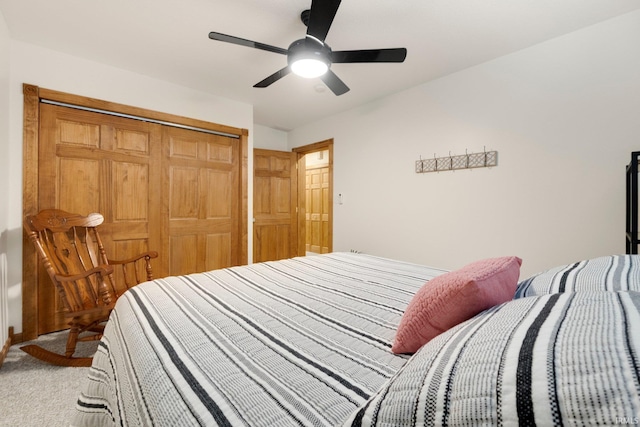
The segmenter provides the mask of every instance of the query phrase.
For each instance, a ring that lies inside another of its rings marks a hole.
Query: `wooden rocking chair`
[[[100,213],[94,213],[84,216],[54,209],[49,209],[25,218],[24,226],[29,237],[35,246],[39,256],[56,289],[65,309],[70,328],[64,355],[52,352],[36,345],[28,345],[21,348],[25,352],[43,361],[62,366],[91,366],[92,357],[74,357],[77,341],[93,341],[101,338],[105,323],[118,297],[128,289],[146,280],[153,280],[150,259],[158,256],[157,252],[149,251],[132,258],[121,261],[108,259],[97,229],[104,219]],[[82,332],[90,332],[93,334],[80,336]]]

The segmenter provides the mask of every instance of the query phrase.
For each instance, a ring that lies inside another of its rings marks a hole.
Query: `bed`
[[[411,354],[394,353],[391,349],[407,308],[422,289],[452,274],[441,269],[356,253],[332,253],[160,279],[139,285],[120,298],[111,316],[78,401],[73,426],[332,426],[513,425],[636,424],[640,422],[640,262],[633,256],[606,257],[609,261],[592,260],[581,265],[579,274],[544,272],[517,284],[516,298],[492,306],[445,330]],[[590,286],[580,289],[580,277],[627,277],[624,289]],[[565,279],[562,292],[550,286],[559,275]],[[447,298],[446,310],[457,310],[455,298]]]

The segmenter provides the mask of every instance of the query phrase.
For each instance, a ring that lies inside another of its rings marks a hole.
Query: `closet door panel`
[[[199,187],[199,173],[198,168],[192,167],[187,167],[175,166],[170,169],[171,182],[170,189],[170,217],[177,220],[180,219],[185,220],[189,219],[193,220],[197,220],[199,207],[199,194],[201,191]]]
[[[66,211],[70,212],[87,214],[93,212],[99,212],[100,206],[100,170],[101,166],[100,161],[88,159],[60,158],[59,156],[57,163],[57,180],[54,192],[57,200],[54,202],[56,206],[64,207]],[[50,186],[44,183],[41,188]]]
[[[179,235],[171,236],[170,240],[171,260],[170,270],[172,275],[177,275],[186,274],[198,271],[198,261],[197,257],[198,253],[198,238],[197,234],[188,234],[184,233]]]
[[[54,208],[85,215],[94,212],[100,212],[105,219],[99,230],[108,255],[111,259],[125,259],[147,250],[159,248],[161,224],[159,218],[161,170],[158,166],[160,158],[161,138],[160,125],[65,107],[46,104],[40,104],[41,121],[39,147],[39,177],[38,210]],[[38,334],[67,328],[67,323],[56,293],[47,274],[41,269],[38,278]],[[162,274],[162,267],[156,273]]]
[[[143,155],[149,155],[150,151],[150,140],[148,132],[136,130],[117,128],[115,136],[115,144],[114,151],[128,153],[139,153]]]
[[[163,164],[166,165],[167,192],[164,196],[170,208],[167,220],[168,240],[167,249],[171,260],[169,274],[174,275],[198,272],[235,265],[239,264],[238,249],[240,243],[238,230],[240,217],[239,164],[239,144],[237,139],[190,130],[168,127],[163,130],[167,148]]]
[[[56,125],[59,131],[59,140],[60,144],[81,146],[98,148],[100,143],[100,128],[98,124],[72,120],[58,119]]]
[[[226,267],[231,265],[232,259],[231,247],[232,237],[232,233],[213,233],[207,235],[206,246],[205,270],[212,270]]]
[[[207,190],[207,198],[205,204],[205,217],[209,219],[231,219],[233,212],[233,206],[232,189],[234,177],[229,171],[221,170],[213,170],[209,169],[204,171],[204,179]]]
[[[146,222],[148,220],[149,200],[138,195],[149,195],[150,180],[149,166],[146,164],[140,164],[125,162],[113,162],[112,184],[114,192],[113,199],[114,203],[113,210],[113,216],[114,222],[131,221]]]

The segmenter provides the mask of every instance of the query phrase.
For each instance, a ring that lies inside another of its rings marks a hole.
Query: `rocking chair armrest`
[[[61,282],[72,281],[83,279],[95,274],[99,274],[104,277],[109,275],[113,273],[113,267],[109,265],[100,265],[84,272],[79,274],[72,275],[68,275],[56,274],[55,278]]]
[[[124,264],[128,264],[134,262],[143,258],[153,259],[158,257],[158,253],[155,251],[149,251],[140,254],[134,257],[124,260],[114,260],[108,259],[108,263],[111,264],[117,264],[115,265]]]

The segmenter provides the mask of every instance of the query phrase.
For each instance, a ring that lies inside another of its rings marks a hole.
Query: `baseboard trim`
[[[10,331],[9,336],[11,340],[12,344],[12,345],[21,343],[24,341],[23,338],[23,333],[14,334],[13,331],[13,327],[9,327]]]

